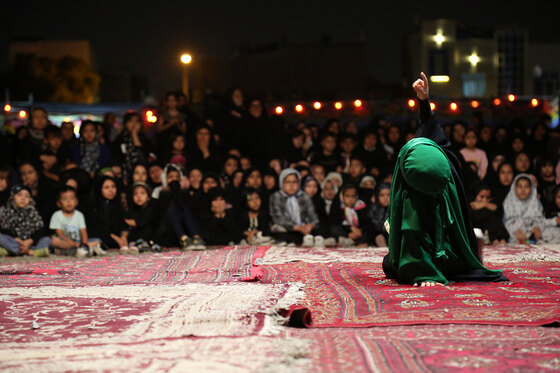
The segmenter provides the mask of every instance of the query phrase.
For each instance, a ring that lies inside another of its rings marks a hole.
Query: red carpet
[[[30,259],[33,263],[3,261],[0,265],[0,371],[89,371],[134,372],[138,371],[279,372],[371,372],[528,371],[551,372],[560,370],[560,328],[538,326],[560,321],[560,273],[559,248],[516,247],[487,248],[494,252],[486,256],[489,267],[502,269],[512,282],[495,284],[479,283],[455,284],[440,288],[416,288],[400,285],[384,278],[380,263],[384,250],[275,248],[239,247],[193,252],[176,252],[48,261]],[[290,316],[293,325],[315,327],[298,329],[281,327],[282,316]]]
[[[558,372],[560,368],[560,335],[556,328],[548,328],[464,325],[420,325],[418,326],[400,326],[385,328],[369,328],[351,329],[347,328],[317,329],[293,329],[289,335],[313,341],[310,353],[314,372],[504,372]]]
[[[212,283],[234,281],[250,276],[252,267],[255,260],[264,254],[264,248],[250,247],[238,247],[215,250],[180,252],[168,252],[159,254],[139,255],[126,255],[97,257],[78,260],[73,258],[64,260],[26,263],[12,263],[0,265],[0,279],[2,286],[42,286],[46,284],[65,286],[132,284],[145,283],[191,283],[195,282]]]
[[[400,285],[394,281],[386,279],[379,265],[370,263],[333,263],[329,264],[297,262],[279,265],[261,265],[263,283],[304,283],[306,296],[300,306],[310,311],[313,327],[358,327],[427,324],[484,324],[507,325],[543,325],[560,321],[560,263],[533,262],[493,265],[488,267],[502,269],[511,282],[505,283],[456,283],[445,287],[423,288]]]

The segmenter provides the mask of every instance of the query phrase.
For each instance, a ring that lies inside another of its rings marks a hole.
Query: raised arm
[[[421,72],[421,78],[416,80],[413,84],[412,87],[416,93],[418,98],[420,114],[420,129],[417,131],[416,136],[429,138],[441,146],[448,146],[450,143],[445,133],[439,124],[435,119],[431,110],[429,98],[429,86],[428,79],[425,74]]]

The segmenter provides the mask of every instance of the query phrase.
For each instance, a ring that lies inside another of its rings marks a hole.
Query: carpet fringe
[[[258,335],[276,335],[285,331],[285,327],[289,321],[289,317],[282,316],[282,311],[288,310],[292,306],[302,301],[305,297],[304,284],[300,282],[288,283],[290,285],[285,294],[282,298],[280,298],[276,305],[269,309],[265,316],[264,325]]]

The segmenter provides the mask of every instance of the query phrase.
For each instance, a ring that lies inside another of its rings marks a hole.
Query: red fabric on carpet
[[[312,360],[313,372],[450,372],[552,372],[560,370],[560,335],[556,328],[547,328],[463,325],[420,325],[416,326],[397,326],[388,328],[330,329],[292,329],[289,335],[312,341],[309,356]]]
[[[306,298],[298,305],[310,309],[314,327],[357,327],[426,324],[453,324],[542,325],[560,321],[560,263],[533,262],[502,264],[488,267],[502,269],[511,282],[503,283],[487,283],[483,282],[457,283],[444,287],[423,288],[397,284],[394,280],[387,279],[379,265],[370,263],[334,263],[328,264],[299,262],[279,265],[263,265],[263,283],[305,283]]]

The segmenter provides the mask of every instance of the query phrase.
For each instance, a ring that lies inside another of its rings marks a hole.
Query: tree
[[[67,56],[57,60],[49,58],[28,55],[18,57],[15,63],[10,86],[13,91],[14,97],[26,97],[28,93],[33,93],[35,100],[39,101],[92,103],[95,99],[99,88],[100,78],[87,63],[75,57]]]

